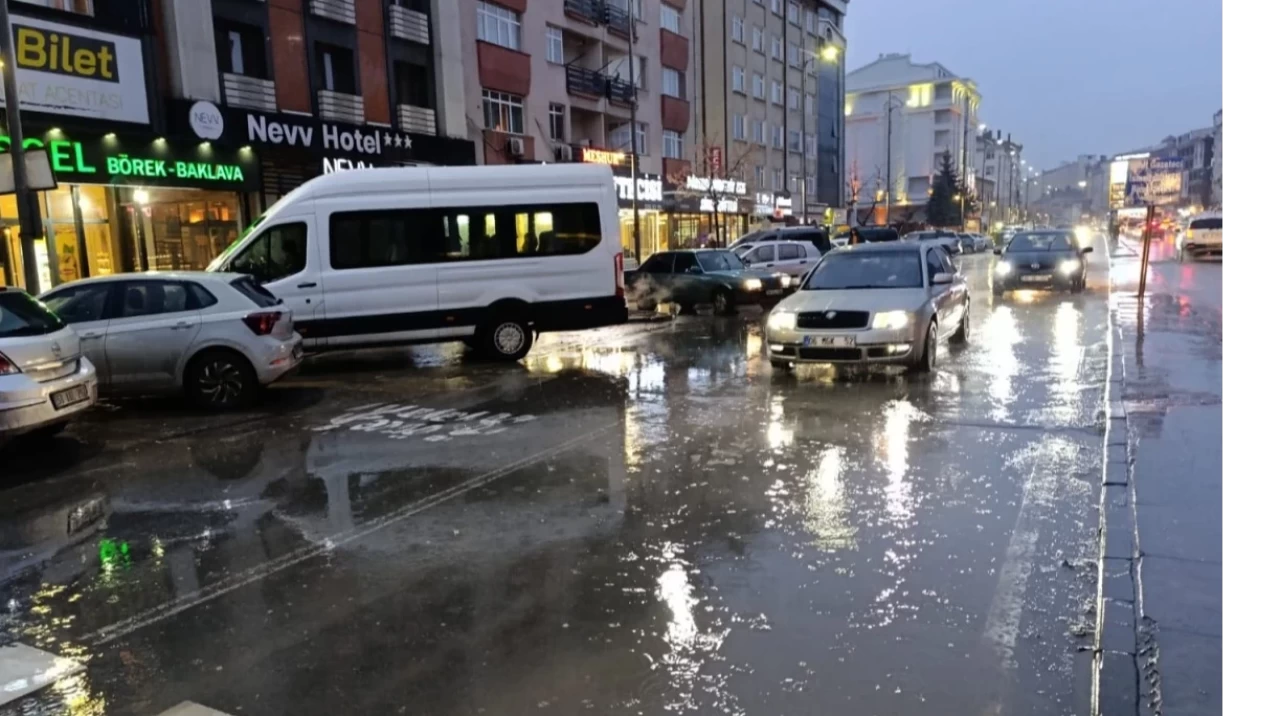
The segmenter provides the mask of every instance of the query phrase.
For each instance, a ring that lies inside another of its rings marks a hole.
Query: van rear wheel
[[[524,358],[532,347],[533,331],[529,320],[520,315],[509,315],[495,318],[478,330],[475,339],[477,348],[486,355],[499,360],[516,361]]]

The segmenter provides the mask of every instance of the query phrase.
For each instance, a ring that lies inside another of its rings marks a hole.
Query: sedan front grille
[[[813,329],[858,329],[865,328],[868,324],[870,316],[869,312],[863,311],[825,311],[821,312],[801,312],[796,316],[796,328]]]

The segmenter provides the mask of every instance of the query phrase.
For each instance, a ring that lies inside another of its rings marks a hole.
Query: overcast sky
[[[1212,125],[1212,114],[1222,107],[1222,9],[1220,0],[851,0],[844,30],[850,45],[847,61],[851,69],[875,60],[880,53],[909,52],[916,63],[940,62],[957,75],[975,80],[982,98],[979,116],[988,126],[1013,133],[1014,140],[1024,144],[1024,156],[1037,169],[1053,167],[1080,154],[1109,154],[1155,143],[1165,136]]]

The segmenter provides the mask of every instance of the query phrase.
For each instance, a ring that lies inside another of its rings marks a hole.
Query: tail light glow
[[[2,353],[0,353],[0,375],[9,375],[21,373],[20,368],[6,356]]]
[[[625,283],[623,266],[624,264],[623,253],[617,253],[614,258],[615,272],[615,296],[622,299],[625,295]]]
[[[282,312],[268,312],[254,313],[247,316],[242,320],[255,335],[269,335],[283,316]]]

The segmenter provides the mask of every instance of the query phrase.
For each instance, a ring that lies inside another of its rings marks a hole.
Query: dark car
[[[1040,230],[1015,234],[1004,248],[994,250],[1001,257],[996,266],[993,282],[993,291],[997,297],[1007,290],[1034,288],[1070,290],[1076,293],[1083,291],[1087,281],[1087,263],[1084,255],[1092,252],[1092,247],[1079,247],[1072,231],[1062,230]]]
[[[899,234],[896,228],[888,226],[860,226],[853,229],[853,235],[855,238],[855,243],[871,243],[895,241],[901,240]]]
[[[793,282],[790,276],[747,268],[736,254],[727,250],[680,250],[654,253],[639,268],[624,275],[628,297],[640,308],[650,310],[659,303],[668,302],[679,304],[683,313],[691,313],[697,305],[711,304],[718,315],[731,314],[739,305],[772,305],[790,292]]]

